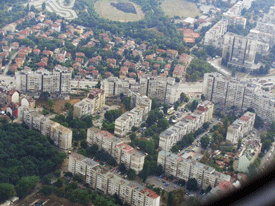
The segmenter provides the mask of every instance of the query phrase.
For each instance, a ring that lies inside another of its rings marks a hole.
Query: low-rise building
[[[257,158],[261,150],[262,145],[259,141],[253,140],[249,141],[247,141],[245,145],[245,149],[241,153],[238,162],[238,169],[237,167],[238,172],[246,173],[248,172],[248,168],[251,164],[255,163],[254,162]]]

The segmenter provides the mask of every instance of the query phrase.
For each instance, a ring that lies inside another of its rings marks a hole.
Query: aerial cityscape
[[[238,191],[255,178],[265,174],[274,165],[275,129],[275,0],[4,0],[0,6],[0,206],[35,206],[179,206],[198,206],[207,205]]]

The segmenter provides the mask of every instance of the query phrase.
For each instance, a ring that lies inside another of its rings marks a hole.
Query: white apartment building
[[[87,143],[90,145],[94,144],[98,145],[99,149],[103,149],[109,153],[112,154],[113,149],[119,144],[120,144],[124,142],[120,139],[116,137],[107,131],[100,130],[96,128],[92,127],[87,129]]]
[[[136,150],[132,147],[127,144],[124,143],[121,139],[114,136],[110,133],[109,132],[100,130],[96,128],[89,128],[87,131],[87,141],[90,145],[94,144],[98,145],[99,149],[103,149],[113,156],[116,160],[118,164],[124,163],[127,167],[132,169],[137,173],[139,173],[143,168],[145,158],[145,154],[141,152]]]
[[[69,94],[71,91],[71,71],[66,68],[59,65],[60,66],[56,66],[52,72],[48,71],[49,70],[41,69],[39,70],[34,72],[30,70],[24,70],[16,72],[15,76],[16,88],[20,91],[25,93],[27,92],[36,93],[47,92],[52,93]]]
[[[150,98],[155,98],[161,101],[165,101],[172,104],[179,98],[178,85],[179,84],[175,84],[175,78],[169,77],[168,78],[162,77],[151,77],[145,76],[147,77],[141,77],[139,82],[134,81],[136,80],[126,78],[123,80],[116,77],[110,77],[102,81],[101,87],[105,92],[107,96],[118,96],[122,93],[128,96],[132,96],[132,93],[139,93],[139,96],[144,97],[142,96],[147,96]]]
[[[226,139],[227,140],[231,142],[233,144],[237,144],[239,140],[240,139],[244,137],[244,135],[248,134],[249,132],[253,130],[254,125],[255,121],[255,117],[256,117],[255,113],[247,112],[243,115],[243,116],[233,122],[228,128]]]
[[[259,86],[249,81],[240,80],[231,78],[226,78],[222,75],[218,73],[208,73],[204,75],[204,85],[203,92],[206,98],[214,103],[220,107],[229,107],[236,106],[240,109],[245,110],[248,108],[253,108],[256,114],[269,123],[273,122],[275,118],[275,103],[273,94],[262,90]]]
[[[198,105],[197,109],[191,114],[186,117],[181,121],[170,127],[164,131],[160,134],[159,145],[160,148],[166,151],[170,151],[171,148],[187,134],[193,132],[194,132],[201,127],[204,123],[209,121],[212,117],[213,116],[214,104],[207,100]]]
[[[116,194],[120,197],[123,202],[131,205],[142,206],[160,206],[160,196],[151,190],[143,187],[137,183],[132,181],[131,182],[120,177],[112,173],[105,168],[101,166],[96,162],[91,159],[87,158],[82,155],[76,153],[72,153],[69,157],[69,161],[68,170],[74,174],[78,174],[82,176],[91,187],[111,196]]]
[[[75,118],[79,118],[86,115],[93,115],[97,112],[101,111],[103,108],[105,104],[105,94],[103,90],[99,89],[93,89],[87,96],[87,98],[85,98],[81,101],[75,104],[73,113]]]
[[[118,164],[124,163],[126,166],[127,167],[132,169],[137,173],[139,173],[143,168],[144,163],[146,155],[141,152],[136,150],[132,147],[131,146],[124,143],[120,143],[122,144],[118,144],[113,150],[112,154],[115,158],[117,160]]]
[[[68,170],[74,174],[83,175],[81,176],[86,177],[88,174],[90,169],[100,164],[96,162],[91,159],[84,156],[80,154],[76,153],[72,153],[69,157],[69,161]]]
[[[217,48],[221,48],[223,43],[223,36],[227,31],[227,27],[228,23],[227,21],[222,19],[222,20],[219,21],[211,28],[205,33],[204,41],[204,45],[212,45]]]
[[[257,46],[258,42],[254,39],[249,37],[246,37],[228,32],[224,36],[223,48],[222,55],[222,59],[230,65],[239,67],[243,67],[250,68],[253,66],[257,50]]]
[[[138,127],[142,124],[142,122],[146,120],[149,112],[150,112],[151,108],[152,100],[145,96],[143,97],[135,93],[131,92],[133,99],[133,104],[137,107],[135,107],[131,110],[123,114],[115,120],[115,129],[114,134],[120,137],[122,137],[126,136],[129,131],[131,131],[131,130],[133,126]]]
[[[60,124],[46,118],[42,115],[34,110],[23,106],[22,106],[20,107],[19,108],[19,117],[21,121],[28,125],[30,129],[35,129],[39,130],[42,135],[48,136],[54,141],[55,145],[62,149],[67,150],[71,148],[72,146],[72,130],[61,125]]]
[[[194,178],[197,180],[199,187],[206,189],[209,185],[213,188],[219,184],[222,180],[230,181],[231,176],[220,173],[220,172],[216,172],[214,168],[207,166],[201,163],[194,160],[182,158],[181,156],[172,153],[167,151],[163,150],[159,152],[158,157],[157,163],[163,166],[164,169],[166,174],[175,176],[175,177],[186,180],[187,182],[190,178]]]
[[[50,136],[52,140],[54,140],[55,145],[56,145],[60,148],[66,150],[71,148],[72,146],[72,130],[59,124],[58,126],[52,126],[52,132],[51,136]]]

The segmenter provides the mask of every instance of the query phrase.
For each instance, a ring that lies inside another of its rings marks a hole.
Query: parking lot
[[[154,186],[162,189],[168,192],[173,191],[173,190],[181,188],[181,187],[175,184],[171,181],[168,181],[162,178],[154,176],[151,176],[147,178],[146,183],[149,184],[154,185]]]

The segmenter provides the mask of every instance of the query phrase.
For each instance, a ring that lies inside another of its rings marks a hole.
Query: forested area
[[[73,20],[74,23],[82,25],[88,27],[99,29],[103,29],[117,35],[122,36],[129,37],[135,39],[139,43],[146,41],[158,44],[161,49],[167,47],[173,49],[178,49],[183,43],[183,36],[176,31],[176,27],[164,14],[159,5],[160,2],[156,0],[132,0],[141,6],[142,10],[145,14],[145,19],[135,22],[129,22],[125,23],[112,21],[100,18],[95,11],[93,6],[96,0],[80,0],[76,2],[74,8],[79,11],[79,18]],[[158,32],[147,30],[150,28],[156,28]],[[87,7],[88,12],[84,11]]]
[[[193,82],[198,81],[198,80],[203,78],[204,73],[208,73],[213,72],[215,71],[214,67],[207,62],[202,59],[200,59],[196,58],[195,60],[194,58],[188,67],[186,73],[186,79],[187,81],[191,81]]]
[[[17,4],[18,3],[27,2],[27,0],[3,0],[1,1],[0,2],[0,28],[1,28],[7,24],[18,20],[19,19],[25,16],[27,13],[26,9],[21,5]]]
[[[18,197],[24,197],[40,180],[39,178],[55,170],[63,161],[66,156],[66,153],[59,153],[46,137],[42,135],[37,131],[27,129],[21,125],[14,123],[13,124],[9,123],[5,120],[1,120],[0,123],[0,183],[10,183],[6,186],[12,189],[14,184]],[[8,196],[6,196],[1,194],[1,198]]]

